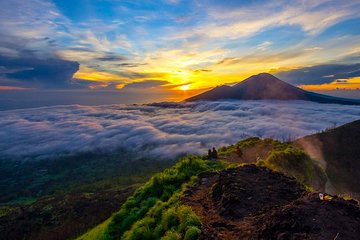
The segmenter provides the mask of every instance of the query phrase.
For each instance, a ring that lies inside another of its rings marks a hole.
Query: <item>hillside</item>
[[[231,87],[224,85],[215,88],[203,93],[184,100],[187,101],[203,101],[201,100],[211,101],[225,99],[256,100],[299,100],[312,101],[322,103],[331,103],[355,105],[360,105],[360,101],[358,100],[340,98],[309,92],[289,84],[268,73],[262,73],[250,77],[238,83]]]
[[[305,150],[311,157],[319,162],[325,170],[331,183],[328,187],[328,191],[338,194],[349,194],[355,197],[359,198],[360,194],[360,150],[359,146],[360,138],[360,120],[358,120],[333,129],[329,129],[323,132],[304,137],[295,141],[294,144],[299,147]]]
[[[146,159],[132,160],[134,155],[126,154],[108,155],[103,153],[93,154],[89,153],[51,160],[14,162],[9,159],[0,159],[0,240],[19,239],[27,240],[54,239],[72,239],[109,218],[114,212],[118,211],[127,198],[134,192],[135,188],[145,183],[152,175],[173,165],[173,161],[158,161],[154,159]]]
[[[287,239],[291,236],[295,239],[332,239],[337,236],[343,239],[355,239],[360,237],[360,209],[356,201],[352,200],[347,201],[335,196],[329,197],[327,201],[320,201],[317,194],[312,190],[324,188],[327,178],[323,170],[303,151],[288,143],[283,143],[270,139],[249,138],[236,144],[219,149],[219,161],[208,161],[205,156],[189,156],[179,161],[175,166],[155,175],[142,187],[137,190],[134,195],[130,197],[113,217],[79,239],[85,239],[88,235],[95,239],[240,239]],[[235,154],[238,146],[244,150],[241,156]],[[257,155],[258,149],[266,149],[261,151]],[[327,221],[330,216],[331,221]]]
[[[270,169],[253,165],[244,165],[246,166],[226,170],[216,173],[200,175],[198,183],[186,190],[182,199],[183,203],[190,206],[199,217],[202,223],[202,231],[198,239],[329,239],[333,239],[337,236],[341,239],[357,239],[360,235],[360,209],[356,202],[344,200],[336,197],[329,201],[320,201],[316,193],[309,193],[294,179],[272,171]]]
[[[8,240],[9,239],[20,239],[45,240],[50,239],[55,240],[70,239],[107,219],[113,212],[118,211],[128,196],[134,192],[134,187],[130,187],[122,190],[98,192],[96,193],[76,193],[63,196],[48,197],[44,197],[29,205],[0,205],[0,239]]]
[[[333,187],[329,193],[339,193],[348,197],[357,197],[358,177],[357,173],[359,151],[356,144],[359,139],[360,120],[349,124],[306,137],[293,142],[282,142],[275,140],[252,137],[218,149],[219,157],[218,161],[209,161],[206,156],[188,156],[178,161],[174,166],[154,175],[141,187],[135,191],[131,188],[121,190],[101,191],[97,190],[92,193],[83,193],[40,197],[35,202],[28,205],[4,205],[0,207],[0,239],[72,239],[77,236],[79,240],[88,239],[221,239],[291,239],[333,239],[358,239],[360,235],[360,212],[358,203],[353,200],[345,200],[334,195],[327,201],[319,201],[318,192],[329,191],[329,181]],[[118,174],[118,181],[124,179]],[[137,174],[145,177],[141,171]]]

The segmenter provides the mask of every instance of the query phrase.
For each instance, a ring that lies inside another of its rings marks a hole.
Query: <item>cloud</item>
[[[83,152],[102,151],[108,153],[113,153],[120,149],[134,152],[140,156],[149,156],[159,158],[172,158],[180,154],[200,153],[204,154],[209,147],[231,144],[249,136],[272,137],[280,139],[291,137],[299,137],[325,129],[335,123],[339,125],[358,119],[360,115],[360,108],[355,106],[346,106],[331,104],[320,104],[300,101],[286,102],[252,101],[231,101],[224,102],[176,103],[165,103],[150,105],[107,105],[92,107],[79,105],[47,107],[33,109],[5,111],[0,112],[0,156],[9,159],[51,159],[63,155],[71,155]]]
[[[209,38],[225,38],[236,39],[249,37],[265,29],[275,26],[286,26],[295,25],[300,26],[303,31],[310,35],[315,35],[319,33],[339,22],[352,18],[358,10],[359,4],[349,0],[344,0],[340,6],[335,0],[317,1],[307,1],[297,0],[289,2],[280,0],[265,1],[228,1],[219,3],[218,1],[208,0],[206,1],[197,1],[198,7],[206,9],[208,13],[208,21],[197,28],[192,27],[191,31],[187,29],[175,35],[179,38],[190,38],[195,35],[202,36]]]
[[[272,42],[266,41],[262,42],[262,43],[257,45],[257,49],[261,51],[264,51],[268,49],[272,44]]]
[[[320,47],[308,47],[310,48],[305,48],[304,51],[318,51],[324,49]]]
[[[241,65],[249,64],[253,64],[257,65],[261,63],[263,64],[266,63],[275,63],[280,62],[286,60],[293,60],[299,57],[303,56],[303,52],[295,49],[291,50],[274,52],[269,52],[263,51],[267,49],[266,45],[265,43],[265,47],[261,45],[259,49],[258,47],[259,52],[255,52],[241,57],[228,57],[221,60],[216,63],[216,65],[228,66],[232,65],[243,64]]]
[[[343,79],[352,78],[360,76],[360,62],[355,64],[330,64],[318,65],[310,67],[301,68],[293,70],[279,72],[274,74],[279,78],[290,83],[297,85],[306,85],[321,84],[330,83],[338,79]]]
[[[124,86],[124,90],[126,88],[142,88],[140,89],[149,88],[159,87],[167,84],[171,84],[167,81],[159,80],[145,80],[147,81],[137,82],[130,83]]]
[[[97,60],[102,61],[114,61],[119,62],[126,61],[128,58],[127,57],[110,54],[107,54],[107,55],[100,57],[97,58]]]
[[[64,60],[55,57],[45,58],[38,58],[31,53],[21,52],[19,57],[13,58],[0,55],[0,66],[2,66],[2,70],[0,72],[0,76],[5,79],[0,79],[0,85],[5,82],[11,86],[17,87],[40,88],[71,88],[72,84],[72,78],[74,74],[79,68],[79,64],[76,62]]]

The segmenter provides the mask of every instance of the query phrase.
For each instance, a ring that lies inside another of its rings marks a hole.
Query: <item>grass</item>
[[[226,155],[236,151],[236,148],[239,147],[242,149],[247,147],[252,146],[262,141],[266,141],[256,137],[253,137],[240,141],[235,144],[234,144],[228,146],[224,146],[220,148],[219,147],[218,153],[222,155]],[[272,139],[268,139],[268,140],[272,140],[273,141]]]
[[[295,147],[289,144],[284,143],[280,143],[274,148],[270,154],[267,159],[258,162],[257,165],[265,166],[273,170],[295,178],[301,183],[306,186],[309,190],[316,189],[320,189],[324,187],[327,181],[327,176],[324,170],[302,150]]]
[[[240,149],[244,149],[258,144],[261,144],[261,146],[271,145],[276,149],[283,148],[283,146],[291,145],[288,143],[283,143],[279,141],[269,138],[262,139],[257,137],[252,137],[245,139],[234,144],[227,146],[220,147],[218,153],[222,155],[227,155],[236,151],[236,148],[239,147]]]
[[[106,229],[111,221],[112,221],[112,217],[102,223],[92,229],[76,239],[77,240],[86,240],[91,239],[104,240],[109,239],[109,235],[108,237],[105,233]]]
[[[123,205],[119,212],[114,215],[106,230],[105,230],[100,239],[122,239],[126,240],[147,239],[197,239],[200,232],[201,224],[198,218],[192,211],[190,207],[182,205],[180,202],[181,193],[188,184],[192,184],[196,179],[196,175],[202,172],[221,170],[228,166],[224,163],[219,161],[209,161],[200,156],[188,156],[179,161],[175,166],[155,175],[142,187],[137,190]]]

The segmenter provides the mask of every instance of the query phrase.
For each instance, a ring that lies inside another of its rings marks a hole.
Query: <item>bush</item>
[[[162,240],[179,240],[181,239],[181,235],[178,233],[172,230],[168,231],[167,231],[165,235],[160,239]]]
[[[282,172],[286,175],[294,177],[301,183],[311,188],[319,189],[323,188],[327,180],[327,177],[324,170],[317,165],[304,151],[287,144],[282,144],[272,151],[268,158],[263,162],[259,162],[258,165],[264,165],[276,171]]]
[[[161,221],[160,225],[161,224],[163,229],[166,230],[170,230],[170,229],[179,225],[178,214],[175,208],[168,208],[163,214]]]
[[[198,239],[199,235],[200,235],[201,231],[199,228],[192,226],[188,228],[185,234],[184,239],[185,240],[194,240]]]

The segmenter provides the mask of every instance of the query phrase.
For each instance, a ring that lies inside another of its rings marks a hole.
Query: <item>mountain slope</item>
[[[331,239],[338,235],[345,239],[357,239],[360,235],[360,208],[356,201],[352,200],[346,201],[333,195],[330,200],[320,201],[317,193],[308,192],[313,183],[314,175],[321,175],[312,165],[316,164],[301,150],[288,143],[283,143],[269,139],[249,138],[231,146],[219,148],[219,161],[210,161],[204,156],[188,156],[181,160],[174,166],[152,177],[144,186],[140,188],[124,203],[119,212],[115,213],[110,220],[84,236],[92,236],[96,239],[123,239],[127,240],[138,239],[290,239],[289,235],[296,236],[291,239]],[[240,146],[245,151],[239,161],[247,163],[256,161],[256,164],[237,164],[232,157],[232,153],[236,152],[236,146]],[[262,161],[252,155],[255,146],[266,148],[261,156],[269,156]]]
[[[203,93],[184,100],[187,101],[196,101],[205,100],[210,101],[224,99],[258,100],[299,100],[312,101],[322,103],[333,103],[355,105],[360,105],[360,101],[358,100],[339,98],[310,92],[291,85],[267,73],[263,73],[249,77],[241,82],[238,83],[232,87],[224,85],[215,88]]]
[[[321,133],[310,135],[297,140],[293,143],[298,147],[304,149],[310,156],[321,164],[325,170],[331,182],[332,188],[328,189],[337,194],[346,193],[353,193],[355,197],[360,197],[360,150],[359,146],[360,138],[360,120],[358,120],[333,129],[327,130]]]
[[[340,198],[334,197],[329,201],[321,201],[316,193],[308,193],[294,178],[290,178],[266,168],[253,165],[246,165],[241,167],[228,169],[217,173],[199,174],[199,181],[184,192],[182,202],[191,207],[199,217],[202,223],[202,231],[199,239],[303,239],[334,239],[337,234],[340,239],[357,239],[360,235],[360,208],[355,201],[346,201]]]

